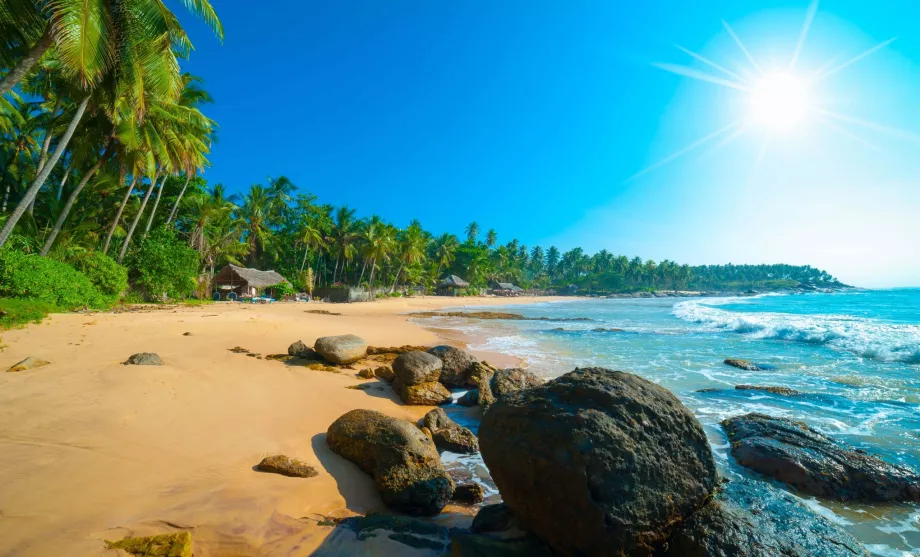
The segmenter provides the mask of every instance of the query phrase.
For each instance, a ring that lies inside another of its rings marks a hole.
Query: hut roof
[[[512,292],[522,291],[521,288],[511,283],[505,282],[496,282],[497,289],[503,290],[514,291]]]
[[[469,283],[459,277],[455,275],[449,275],[439,283],[439,286],[443,286],[445,287],[449,286],[458,287],[468,287]]]
[[[288,282],[284,277],[274,270],[264,271],[240,267],[229,263],[228,267],[239,277],[248,283],[251,287],[262,288]]]

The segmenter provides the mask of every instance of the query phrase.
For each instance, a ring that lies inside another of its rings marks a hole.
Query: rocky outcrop
[[[454,491],[452,500],[454,501],[473,504],[482,502],[485,497],[485,490],[482,485],[474,482],[469,482],[463,484],[457,485]]]
[[[451,547],[451,557],[551,557],[555,555],[545,543],[530,533],[522,530],[506,504],[497,504],[483,506],[474,518],[469,533],[456,533]]]
[[[449,418],[443,409],[437,408],[427,413],[422,420],[422,426],[426,428],[431,432],[433,441],[438,449],[456,453],[471,454],[479,452],[478,438],[468,429],[458,424]]]
[[[161,359],[156,353],[137,353],[129,357],[122,365],[148,365],[157,366],[164,365]]]
[[[310,359],[316,359],[317,355],[316,351],[303,343],[302,341],[298,340],[290,345],[288,349],[288,355],[295,358]]]
[[[352,410],[339,418],[328,428],[326,441],[332,451],[353,462],[363,471],[372,477],[385,504],[397,511],[417,515],[435,515],[451,500],[454,488],[453,482],[443,467],[436,447],[415,425],[371,410]]]
[[[470,387],[474,387],[478,388],[480,380],[483,375],[487,375],[491,376],[498,369],[487,362],[481,361],[477,361],[470,366],[467,373],[466,385]]]
[[[192,538],[190,532],[177,532],[174,533],[143,537],[128,538],[114,542],[106,540],[106,549],[114,549],[121,550],[129,554],[141,557],[192,557]]]
[[[314,468],[299,460],[283,455],[273,455],[263,459],[256,467],[260,471],[270,473],[274,473],[290,477],[308,478],[317,476],[318,472]]]
[[[749,371],[763,371],[763,369],[756,364],[747,360],[731,358],[725,359],[723,363],[730,366]]]
[[[326,360],[335,364],[349,364],[358,361],[366,356],[367,348],[366,342],[358,336],[351,334],[331,336],[324,337],[317,339],[314,345],[315,351]]]
[[[794,487],[804,493],[844,501],[920,501],[920,475],[910,469],[889,463],[816,432],[803,423],[783,418],[776,418],[761,414],[753,413],[724,420],[722,424],[731,442],[731,454],[740,464],[764,475]]]
[[[475,533],[485,533],[505,531],[509,529],[518,527],[511,510],[506,503],[499,503],[497,504],[487,505],[482,507],[473,519],[470,530]]]
[[[393,391],[398,395],[404,404],[411,405],[436,406],[448,403],[452,401],[452,396],[449,390],[436,380],[415,385],[406,385],[397,377],[392,384]]]
[[[428,353],[419,351],[413,351],[401,354],[394,360],[392,367],[396,377],[405,385],[416,385],[428,382],[438,381],[441,373],[442,363],[440,359]]]
[[[793,396],[801,394],[797,391],[788,387],[776,386],[765,386],[743,385],[736,385],[735,390],[749,390],[762,391],[784,396]]]
[[[441,373],[439,379],[445,386],[452,387],[464,387],[467,383],[469,370],[472,364],[477,361],[475,357],[467,351],[451,346],[441,345],[429,349],[428,353],[440,359],[442,363]]]
[[[348,556],[377,557],[403,556],[412,557],[440,557],[444,555],[450,543],[448,528],[409,517],[384,514],[368,514],[334,521],[336,528],[310,556],[315,557],[344,557]]]
[[[471,389],[463,394],[457,401],[458,405],[466,407],[477,406],[479,402],[479,393],[478,389]]]
[[[704,430],[689,410],[665,389],[635,375],[599,368],[578,369],[545,384],[502,396],[484,415],[480,431],[482,456],[505,502],[526,527],[563,555],[603,556],[612,555],[648,555],[666,540],[673,527],[703,505],[716,485],[716,469]]]
[[[545,384],[542,380],[531,372],[517,368],[496,370],[493,374],[485,370],[480,378],[478,389],[479,395],[479,405],[485,410],[495,402],[508,394]]]
[[[45,366],[50,365],[50,362],[30,356],[10,367],[6,372],[17,372],[30,370]]]

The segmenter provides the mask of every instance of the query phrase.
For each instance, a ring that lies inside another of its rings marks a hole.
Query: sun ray
[[[723,25],[728,32],[752,65],[756,69],[758,73],[763,74],[763,70],[761,68],[747,49],[743,44],[740,39],[735,33],[728,23],[724,20],[722,20]]]
[[[842,114],[824,109],[814,107],[813,111],[821,115],[852,124],[857,125],[910,140],[920,142],[920,134],[888,126]]]
[[[735,141],[737,139],[746,134],[751,129],[750,126],[745,124],[739,127],[733,132],[698,157],[700,160],[704,159],[714,154]]]
[[[813,79],[814,82],[820,81],[846,68],[884,48],[895,41],[898,37],[893,37],[871,48],[843,63],[821,73],[816,75]]]
[[[662,70],[682,76],[742,91],[749,92],[751,89],[743,84],[720,78],[688,67],[665,63],[653,63],[652,65]]]
[[[709,66],[746,85],[749,84],[748,80],[737,74],[701,55],[679,45],[675,45],[678,49],[699,61]]]
[[[841,134],[868,147],[873,150],[883,154],[888,154],[883,149],[855,133],[835,124],[826,117],[820,117],[819,121],[828,128]]]
[[[789,70],[793,70],[797,62],[805,42],[809,33],[818,8],[819,0],[813,0],[808,9],[803,27],[797,42],[796,47],[789,65]]]
[[[651,165],[643,169],[626,179],[623,183],[627,183],[632,181],[690,152],[712,140],[727,132],[738,125],[739,121],[734,121],[726,126],[707,135]]]

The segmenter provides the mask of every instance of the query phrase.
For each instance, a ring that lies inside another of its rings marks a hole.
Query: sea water
[[[920,470],[920,288],[881,291],[853,290],[834,293],[718,298],[594,299],[510,306],[501,309],[533,317],[563,318],[586,317],[592,321],[488,321],[457,318],[432,318],[419,321],[429,326],[459,331],[478,341],[469,348],[521,357],[531,371],[548,379],[580,367],[599,366],[632,372],[668,388],[688,406],[704,425],[721,472],[727,476],[751,474],[733,462],[720,420],[751,411],[801,420],[817,430],[888,460]],[[920,507],[907,504],[842,504],[800,495],[804,504],[851,532],[874,554],[885,556],[920,556]],[[471,475],[491,487],[486,470],[476,458],[446,455],[448,459],[465,466]],[[803,394],[790,397],[759,391],[734,390],[740,384],[790,387]],[[747,371],[723,365],[724,358],[742,358],[762,365],[768,371]],[[457,409],[451,414],[474,428],[467,415]],[[614,333],[597,329],[623,329]]]

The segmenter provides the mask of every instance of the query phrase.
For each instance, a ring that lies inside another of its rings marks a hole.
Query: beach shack
[[[289,283],[284,277],[274,270],[264,271],[236,266],[228,263],[215,277],[213,281],[215,293],[214,300],[233,300],[241,298],[250,298],[259,296],[263,294],[274,297],[276,293],[270,287],[285,283]]]
[[[458,296],[460,290],[468,288],[470,286],[468,282],[455,275],[447,275],[437,286],[436,294],[440,296]]]
[[[491,293],[498,296],[518,296],[523,293],[523,289],[511,283],[505,282],[494,282],[492,286]]]

